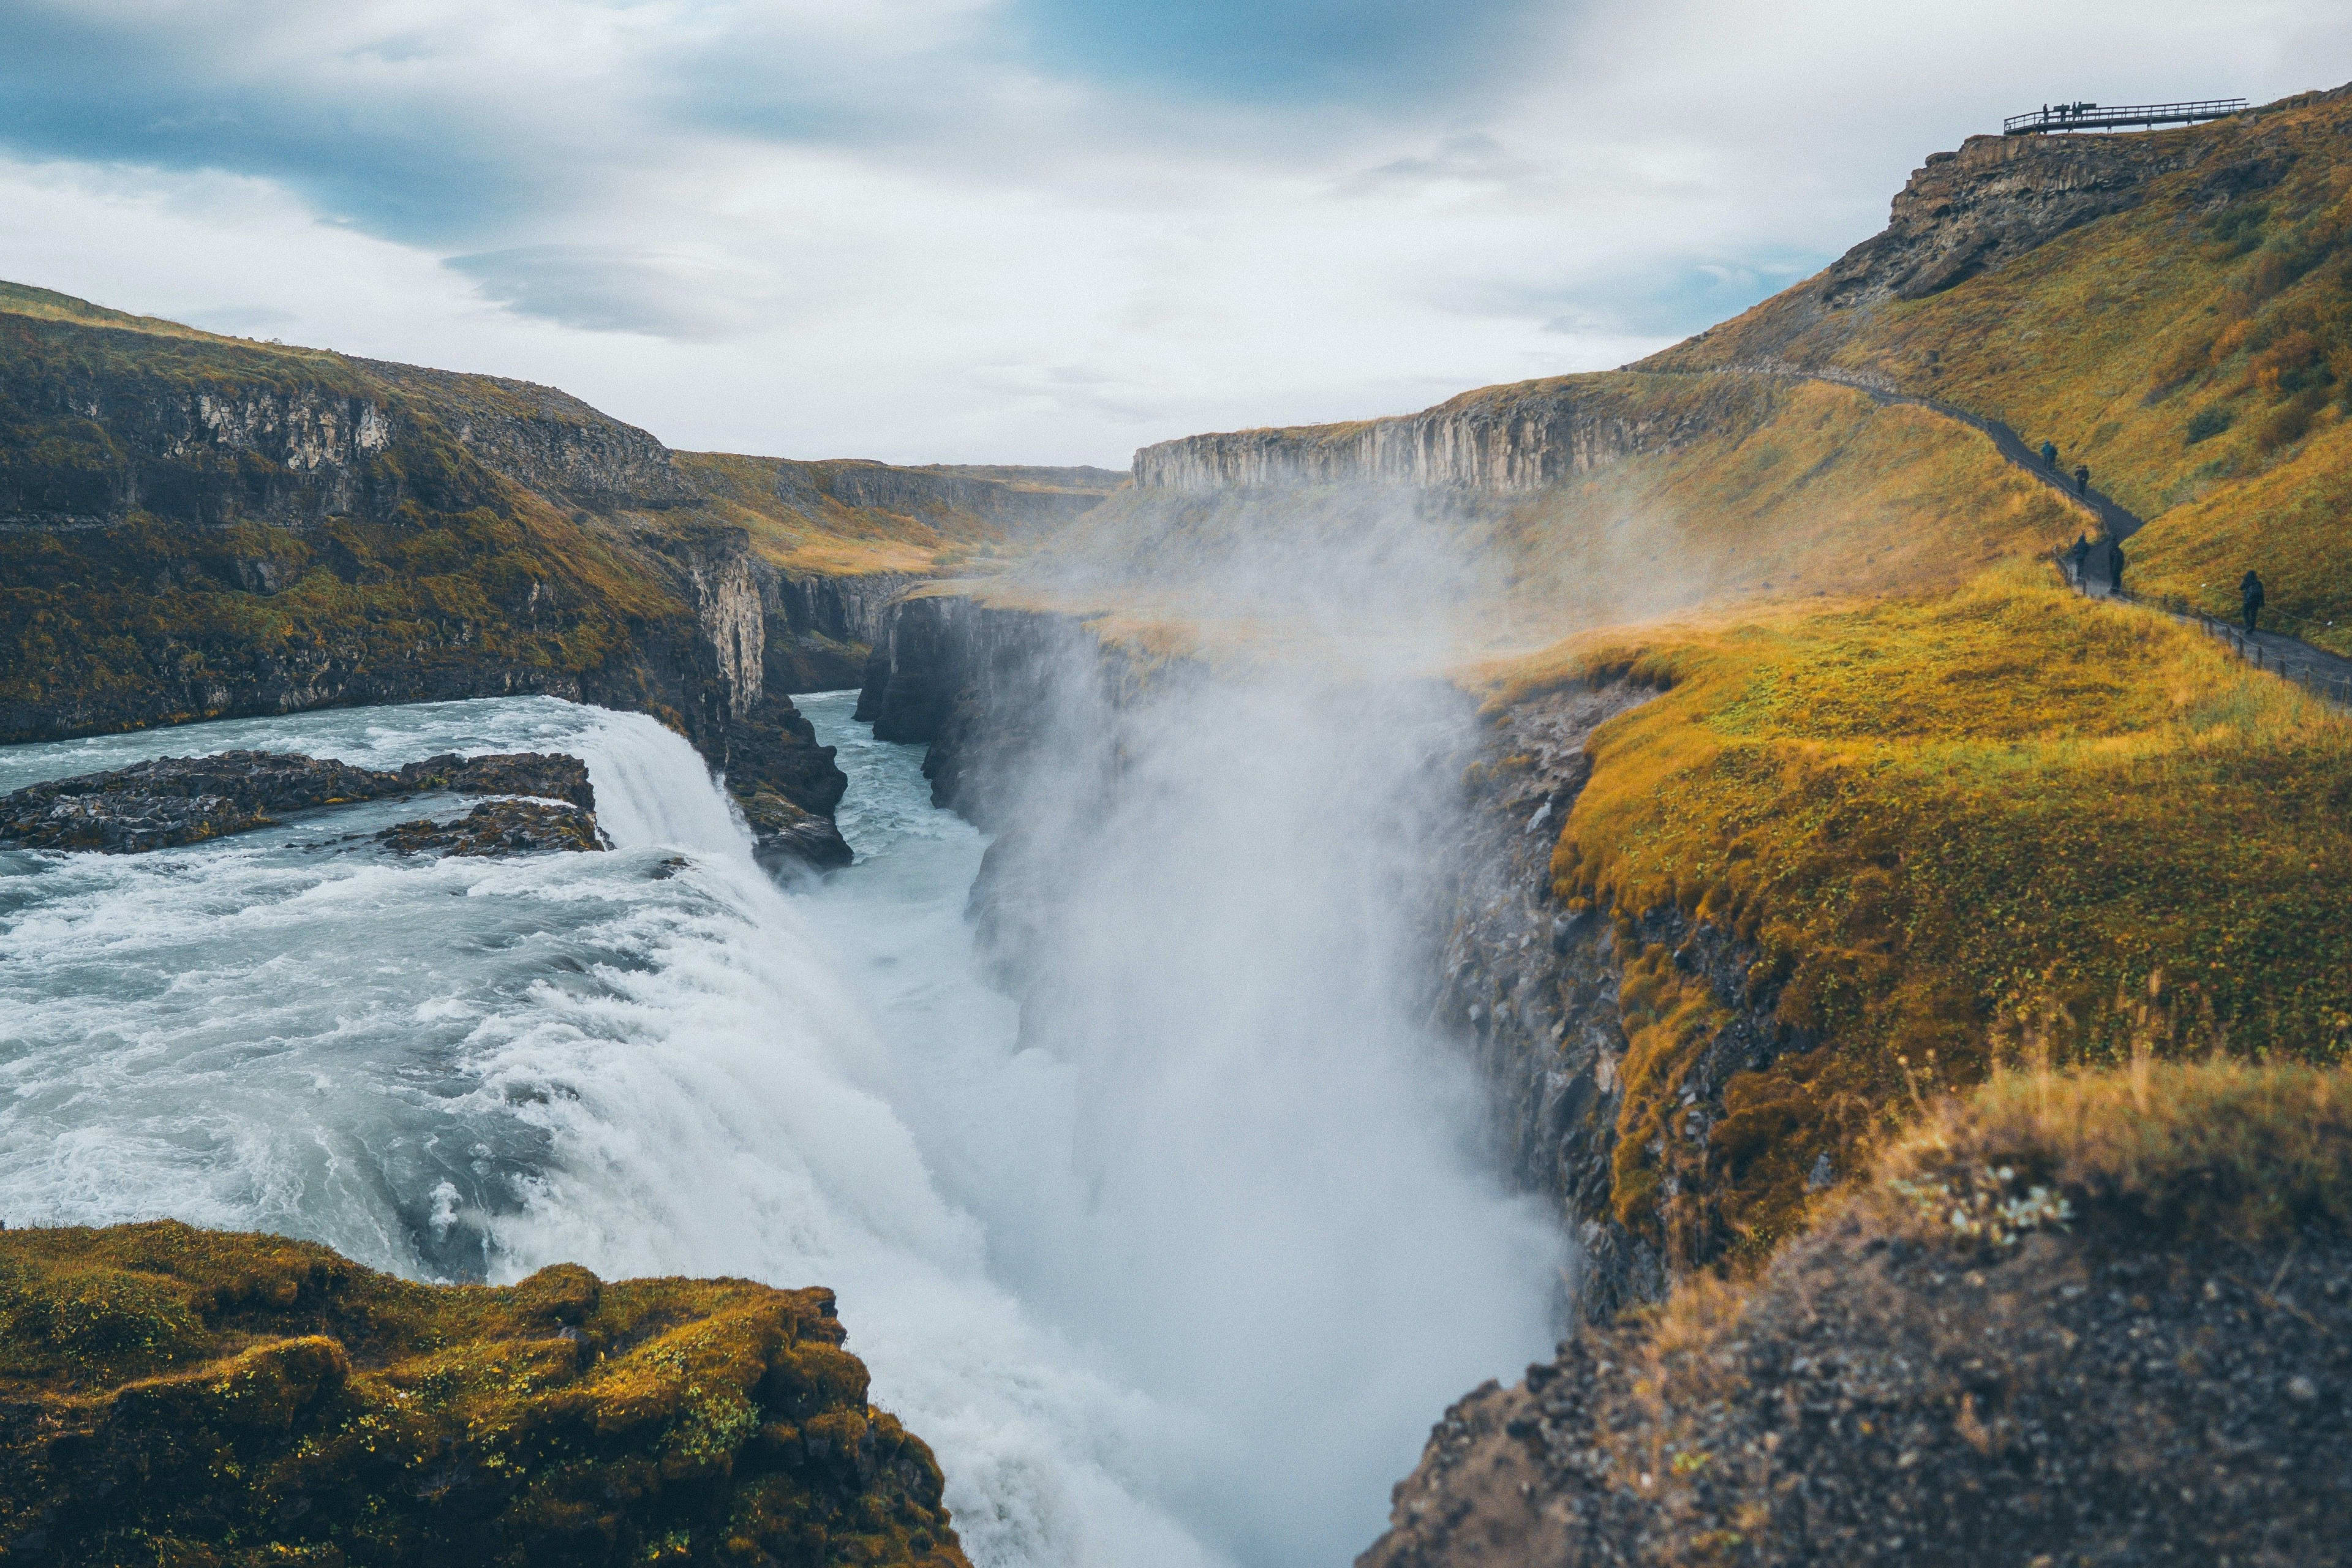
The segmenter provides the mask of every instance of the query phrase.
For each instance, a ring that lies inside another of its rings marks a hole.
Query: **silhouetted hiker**
[[[2041,448],[2041,455],[2045,467],[2056,469],[2060,451],[2055,443],[2045,440]]]
[[[2078,496],[2086,496],[2090,474],[2087,465],[2078,465],[2074,470],[2074,477]]]
[[[2264,601],[2264,587],[2257,574],[2249,568],[2241,582],[2242,605],[2244,628],[2249,634],[2256,631],[2259,615]]]
[[[2111,593],[2119,596],[2124,593],[2124,580],[2126,563],[2124,552],[2119,541],[2110,541],[2108,545]]]
[[[2068,556],[2073,579],[2078,584],[2084,582],[2085,563],[2091,548],[2085,535],[2080,533]]]

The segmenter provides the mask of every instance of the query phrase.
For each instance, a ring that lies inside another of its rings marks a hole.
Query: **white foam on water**
[[[1175,1029],[1059,1053],[1021,1044],[1016,1006],[982,981],[961,908],[984,843],[968,825],[928,806],[915,751],[872,742],[838,695],[804,701],[857,779],[841,821],[862,863],[816,886],[782,891],[753,865],[740,823],[687,744],[649,720],[535,698],[304,715],[0,751],[0,789],[153,756],[265,746],[383,766],[444,751],[567,750],[588,761],[613,853],[403,860],[363,836],[423,806],[375,802],[227,840],[138,857],[0,855],[0,1216],[12,1224],[103,1223],[159,1215],[308,1237],[411,1277],[509,1279],[564,1259],[605,1274],[729,1274],[833,1288],[877,1398],[935,1447],[966,1548],[980,1564],[1193,1565],[1349,1555],[1378,1530],[1378,1500],[1448,1397],[1542,1345],[1549,1252],[1525,1214],[1467,1176],[1440,1131],[1367,1161],[1316,1142],[1392,1123],[1423,1079],[1373,1063],[1324,1116],[1233,1125],[1222,1072],[1283,1119],[1303,1078],[1218,1055]],[[1104,1089],[1114,1068],[1163,1100],[1154,1114],[1199,1121],[1180,1138],[1134,1137],[1137,1099]],[[1184,1187],[1243,1203],[1229,1247]],[[1287,1532],[1266,1522],[1286,1502],[1319,1518]],[[1464,1224],[1471,1240],[1435,1246],[1433,1233]],[[1217,1322],[1221,1292],[1248,1308]]]

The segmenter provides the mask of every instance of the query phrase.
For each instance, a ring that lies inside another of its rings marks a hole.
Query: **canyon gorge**
[[[2352,100],[2337,91],[2136,137],[1972,142],[1916,173],[1878,237],[1743,316],[1626,368],[1472,391],[1414,415],[1159,441],[1121,473],[683,453],[551,387],[218,337],[20,286],[0,287],[0,1553],[99,1563],[141,1531],[195,1562],[520,1560],[1148,1565],[2339,1561],[2352,1373],[2346,922],[2352,765],[2340,715],[2148,608],[2077,597],[2049,562],[2090,514],[1933,402],[2068,435],[2149,520],[2135,557],[2175,618],[2203,606],[2214,563],[2252,551],[2323,643],[2346,582],[2352,353],[2343,185]]]

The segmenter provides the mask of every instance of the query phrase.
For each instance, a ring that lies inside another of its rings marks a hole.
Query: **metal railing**
[[[2311,658],[2294,658],[2268,647],[2233,623],[2210,615],[2178,596],[2149,597],[2126,590],[2095,587],[2074,570],[2070,550],[2062,548],[2053,552],[2063,580],[2083,596],[2110,599],[2165,615],[2229,646],[2242,659],[2297,686],[2338,709],[2352,707],[2352,675],[2322,668]],[[2263,611],[2263,620],[2301,621],[2296,617]],[[2326,651],[2302,645],[2319,658],[2332,658]]]
[[[2226,117],[2244,110],[2249,100],[2240,98],[2153,105],[2104,106],[2084,102],[2044,106],[2039,110],[2005,119],[2004,135],[2027,135],[2200,122]]]

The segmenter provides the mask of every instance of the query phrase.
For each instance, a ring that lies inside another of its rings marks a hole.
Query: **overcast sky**
[[[1477,384],[1618,364],[1763,298],[1882,226],[1888,198],[1927,154],[2051,100],[2268,99],[2352,79],[2352,6],[2340,0],[0,0],[0,275],[214,330],[554,383],[677,445],[803,457],[1123,464],[1136,445],[1192,431],[1405,412]]]

